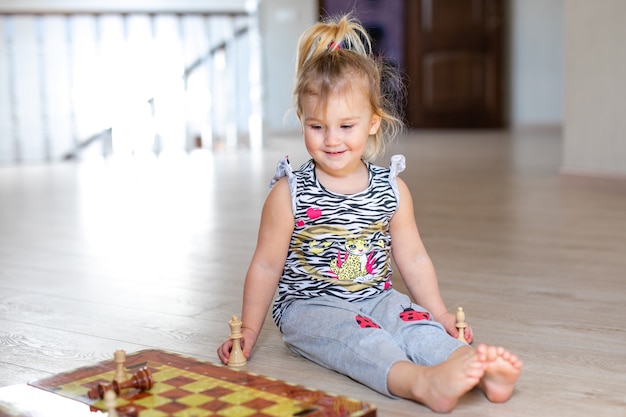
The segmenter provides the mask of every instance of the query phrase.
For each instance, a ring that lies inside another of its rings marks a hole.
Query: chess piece
[[[466,339],[464,334],[467,327],[467,323],[465,321],[465,314],[462,307],[458,307],[456,314],[456,328],[458,329],[459,333],[457,339],[463,342],[467,343]]]
[[[125,382],[128,378],[125,369],[126,352],[123,350],[116,350],[114,353],[114,360],[116,368],[114,379],[116,381],[119,383]]]
[[[106,391],[112,390],[118,396],[122,390],[134,388],[144,391],[149,390],[154,384],[152,373],[146,368],[140,368],[129,380],[119,383],[114,380],[110,383],[101,383],[91,389],[88,393],[89,398],[94,399],[103,399]]]
[[[104,395],[104,408],[107,413],[107,417],[138,417],[138,411],[136,407],[130,404],[124,405],[117,407],[117,396],[113,390],[107,390]]]
[[[243,353],[241,346],[242,332],[241,334],[242,323],[236,316],[232,316],[232,320],[228,323],[230,327],[231,331],[230,338],[233,343],[228,361],[229,366],[237,367],[246,365],[247,361]]]
[[[116,403],[117,403],[116,399],[117,397],[114,391],[110,390],[109,390],[104,393],[104,405],[107,412],[108,417],[118,417],[118,414],[116,408]]]

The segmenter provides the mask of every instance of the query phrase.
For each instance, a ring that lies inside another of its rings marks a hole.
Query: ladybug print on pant
[[[406,322],[415,321],[426,320],[430,320],[430,314],[427,312],[417,311],[410,307],[406,308],[403,307],[403,311],[399,315],[400,319]]]
[[[367,328],[379,328],[381,327],[370,319],[370,318],[359,315],[358,314],[355,318],[359,326],[364,329]]]

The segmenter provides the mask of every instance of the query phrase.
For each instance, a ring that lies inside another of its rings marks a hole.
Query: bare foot
[[[480,358],[474,349],[466,347],[459,349],[452,354],[448,360],[436,366],[426,367],[404,362],[398,363],[393,366],[388,379],[390,392],[395,395],[414,400],[427,406],[435,412],[446,413],[453,410],[461,396],[476,386],[480,381],[486,369],[486,361]]]
[[[486,369],[479,385],[489,400],[493,402],[502,402],[506,401],[512,396],[516,382],[520,375],[523,366],[523,362],[519,358],[502,347],[480,345],[476,348],[478,357],[485,361]]]

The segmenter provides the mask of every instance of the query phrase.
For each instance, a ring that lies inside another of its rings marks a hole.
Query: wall
[[[259,14],[262,51],[263,96],[264,128],[268,133],[290,132],[299,129],[299,125],[293,109],[292,93],[295,79],[295,66],[297,42],[302,32],[318,20],[317,0],[261,0]]]
[[[622,0],[602,0],[590,2],[586,0],[567,0],[565,10],[565,31],[567,40],[565,54],[566,79],[563,172],[592,176],[617,176],[626,182],[626,23],[626,3]]]
[[[565,0],[511,0],[509,13],[510,19],[510,120],[512,126],[529,125],[561,125],[563,118],[563,51],[564,47],[563,26],[563,14]]]

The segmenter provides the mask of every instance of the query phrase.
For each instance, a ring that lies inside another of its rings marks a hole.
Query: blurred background
[[[0,0],[0,164],[96,157],[165,157],[199,149],[218,150],[261,150],[266,137],[297,133],[297,121],[290,107],[296,44],[300,33],[321,16],[353,11],[374,37],[376,50],[405,74],[409,93],[403,108],[411,129],[513,129],[530,126],[560,129],[563,134],[563,171],[626,174],[626,147],[622,118],[613,112],[625,89],[623,76],[614,71],[626,62],[623,51],[625,6],[618,0],[601,0],[597,2],[552,0],[265,0],[124,0]]]

